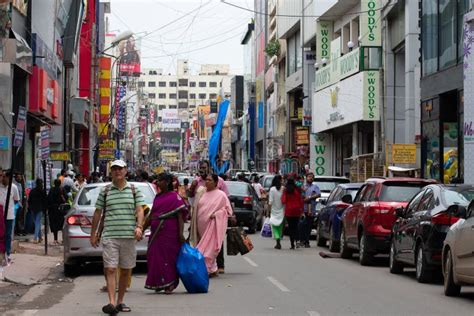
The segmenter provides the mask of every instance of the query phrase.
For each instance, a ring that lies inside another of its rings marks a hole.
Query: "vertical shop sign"
[[[360,16],[360,46],[382,46],[381,35],[381,0],[361,0],[361,10],[362,14]]]
[[[42,126],[40,130],[40,140],[41,160],[45,160],[49,159],[50,153],[50,145],[49,141],[50,135],[50,128],[47,126]]]
[[[311,170],[314,170],[315,175],[319,176],[328,175],[332,175],[331,144],[332,142],[330,134],[318,133],[316,134],[312,134],[310,146],[310,166]]]
[[[380,118],[380,76],[379,71],[365,71],[363,78],[363,104],[364,108],[363,119],[367,121],[378,121]]]
[[[332,40],[333,28],[333,21],[317,21],[316,32],[316,39],[317,43],[316,52],[316,59],[319,63],[323,58],[329,59],[331,50],[330,44]]]
[[[16,147],[21,147],[23,140],[26,122],[26,108],[22,106],[19,107],[19,108],[16,126],[14,140],[13,145]]]

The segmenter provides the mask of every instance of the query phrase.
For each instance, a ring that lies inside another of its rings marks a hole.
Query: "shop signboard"
[[[116,144],[115,140],[109,139],[108,139],[103,141],[103,142],[99,144],[99,159],[102,160],[112,160],[115,158],[115,154]]]
[[[164,149],[179,149],[180,147],[180,143],[181,139],[180,132],[165,131],[161,131],[160,133],[161,145]]]
[[[381,0],[361,0],[361,14],[359,19],[360,33],[360,46],[382,46],[381,35],[381,11],[382,7],[381,4]]]
[[[363,119],[367,121],[378,121],[380,118],[380,75],[379,71],[365,71],[363,78],[363,104],[364,110]]]
[[[41,159],[46,161],[49,157],[50,153],[50,143],[49,139],[50,135],[50,130],[49,126],[42,126],[40,130],[40,141]]]
[[[330,43],[332,42],[333,26],[333,21],[319,21],[318,19],[316,27],[316,35],[317,33],[316,39],[317,43],[316,44],[316,59],[319,63],[324,58],[329,59],[331,50]]]
[[[9,148],[9,140],[8,136],[0,136],[0,151],[7,151]]]
[[[50,153],[50,160],[55,161],[70,161],[70,152],[62,151],[54,151]]]
[[[332,176],[332,149],[331,147],[332,143],[332,138],[330,134],[322,133],[315,134],[311,134],[310,143],[310,169],[318,176]]]
[[[16,126],[14,137],[13,145],[16,147],[21,147],[23,140],[25,130],[26,120],[26,108],[22,106],[19,107],[19,108]]]
[[[164,128],[173,129],[177,129],[181,128],[181,121],[178,116],[178,110],[176,109],[164,109],[159,112],[161,112],[162,122],[162,127]]]
[[[296,144],[297,146],[304,145],[309,145],[309,140],[308,127],[297,127],[296,130]]]
[[[391,163],[396,164],[416,164],[416,144],[392,144],[392,150],[391,159],[392,157]]]
[[[139,77],[141,73],[141,69],[139,44],[136,44],[136,41],[134,37],[129,38],[129,39],[121,41],[118,46],[120,52],[119,67],[121,76],[128,76]]]
[[[316,71],[315,76],[315,90],[318,91],[323,89],[341,80],[359,72],[360,68],[360,49],[356,48],[343,56],[336,57],[336,55],[333,56],[334,58],[331,63],[323,67]],[[339,46],[332,45],[335,47],[341,47]]]

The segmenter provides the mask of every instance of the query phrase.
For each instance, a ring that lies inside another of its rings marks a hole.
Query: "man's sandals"
[[[106,305],[102,307],[102,312],[106,314],[113,315],[115,315],[119,313],[120,312],[131,312],[131,308],[126,305],[127,304],[122,303],[115,306],[114,306],[111,304]]]

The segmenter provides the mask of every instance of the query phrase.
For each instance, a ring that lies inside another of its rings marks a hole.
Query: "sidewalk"
[[[4,268],[3,273],[3,280],[0,274],[0,283],[5,282],[29,286],[41,283],[41,281],[47,278],[53,268],[62,264],[62,246],[48,246],[48,255],[45,255],[44,245],[44,241],[40,244],[35,244],[29,241],[33,239],[32,236],[18,237],[16,235],[13,247],[14,253],[11,254],[12,261],[10,265]],[[53,239],[52,233],[48,236],[48,240],[50,243]]]

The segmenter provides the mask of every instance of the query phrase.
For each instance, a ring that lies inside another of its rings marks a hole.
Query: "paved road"
[[[386,266],[388,260],[381,258],[375,267],[361,267],[356,260],[346,260],[335,258],[322,259],[317,253],[324,249],[315,247],[308,249],[288,250],[288,240],[283,241],[284,249],[279,251],[273,249],[273,241],[253,235],[255,250],[246,256],[226,257],[226,274],[211,280],[210,292],[206,294],[192,295],[186,294],[184,287],[180,286],[173,295],[157,294],[143,289],[146,276],[142,269],[134,275],[131,288],[126,297],[126,302],[133,310],[133,315],[330,315],[474,315],[474,289],[465,288],[460,298],[449,298],[444,296],[441,284],[419,284],[415,281],[414,272],[408,272],[401,276],[391,275]],[[89,266],[87,272],[74,280],[74,285],[63,289],[69,293],[56,293],[60,297],[64,295],[60,302],[45,310],[34,310],[35,305],[24,300],[22,307],[28,310],[23,315],[100,315],[100,308],[106,301],[106,294],[97,292],[104,282],[98,266]],[[46,289],[44,293],[28,293],[31,301],[40,306],[39,300],[51,290]]]

